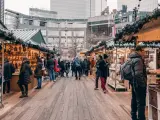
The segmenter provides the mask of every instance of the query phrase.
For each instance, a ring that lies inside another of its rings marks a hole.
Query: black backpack
[[[133,65],[132,60],[129,60],[125,62],[121,67],[121,79],[123,80],[127,80],[131,82],[133,79],[133,73],[132,75],[133,71]]]

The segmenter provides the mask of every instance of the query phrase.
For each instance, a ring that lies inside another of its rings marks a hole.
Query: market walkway
[[[60,80],[58,80],[55,84],[51,83],[48,84],[41,90],[36,94],[32,95],[28,98],[23,99],[10,113],[5,116],[2,120],[130,120],[129,106],[130,94],[128,93],[121,93],[111,92],[111,91],[107,94],[103,94],[102,90],[94,91],[94,81],[89,78],[83,77],[81,81],[77,80],[74,80],[74,78],[64,78]]]

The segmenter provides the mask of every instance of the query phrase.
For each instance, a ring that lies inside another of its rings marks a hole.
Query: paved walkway
[[[94,81],[89,78],[83,77],[80,81],[73,78],[63,78],[59,80],[54,84],[51,82],[48,84],[41,90],[37,92],[32,94],[27,98],[25,98],[10,111],[2,120],[130,120],[130,105],[129,107],[130,101],[130,94],[128,93],[123,93],[111,92],[110,90],[108,94],[102,94],[104,93],[100,90],[96,91],[94,89]]]

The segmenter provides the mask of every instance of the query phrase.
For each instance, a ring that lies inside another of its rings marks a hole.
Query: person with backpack
[[[34,73],[35,78],[37,78],[37,85],[36,89],[41,89],[42,83],[43,69],[42,70],[43,66],[43,65],[42,61],[36,61],[38,62],[35,70]]]
[[[3,94],[5,94],[6,90],[6,84],[7,86],[7,93],[10,93],[10,81],[12,77],[12,75],[15,71],[15,70],[14,66],[10,63],[9,64],[9,60],[6,58],[5,57],[4,64],[4,77],[3,90]]]
[[[75,76],[77,81],[79,79],[80,81],[81,75],[81,62],[79,58],[77,56],[74,61],[75,69]],[[79,76],[78,77],[78,75],[79,75]]]
[[[129,56],[129,60],[122,65],[121,68],[121,75],[123,80],[129,80],[130,83],[132,87],[132,91],[131,108],[131,114],[132,120],[146,120],[145,115],[146,97],[147,80],[147,76],[146,67],[144,63],[143,57],[144,55],[143,49],[139,46],[137,46],[135,50]],[[138,112],[138,116],[137,114]]]

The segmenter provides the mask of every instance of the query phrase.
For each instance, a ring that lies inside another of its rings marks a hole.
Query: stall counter
[[[20,91],[19,87],[17,83],[19,79],[19,73],[17,72],[13,74],[10,84],[11,84],[11,91],[17,92],[21,92]],[[37,82],[36,77],[35,79],[32,75],[31,77],[31,82],[28,86],[28,88],[29,90],[34,88],[35,86],[36,88]]]

